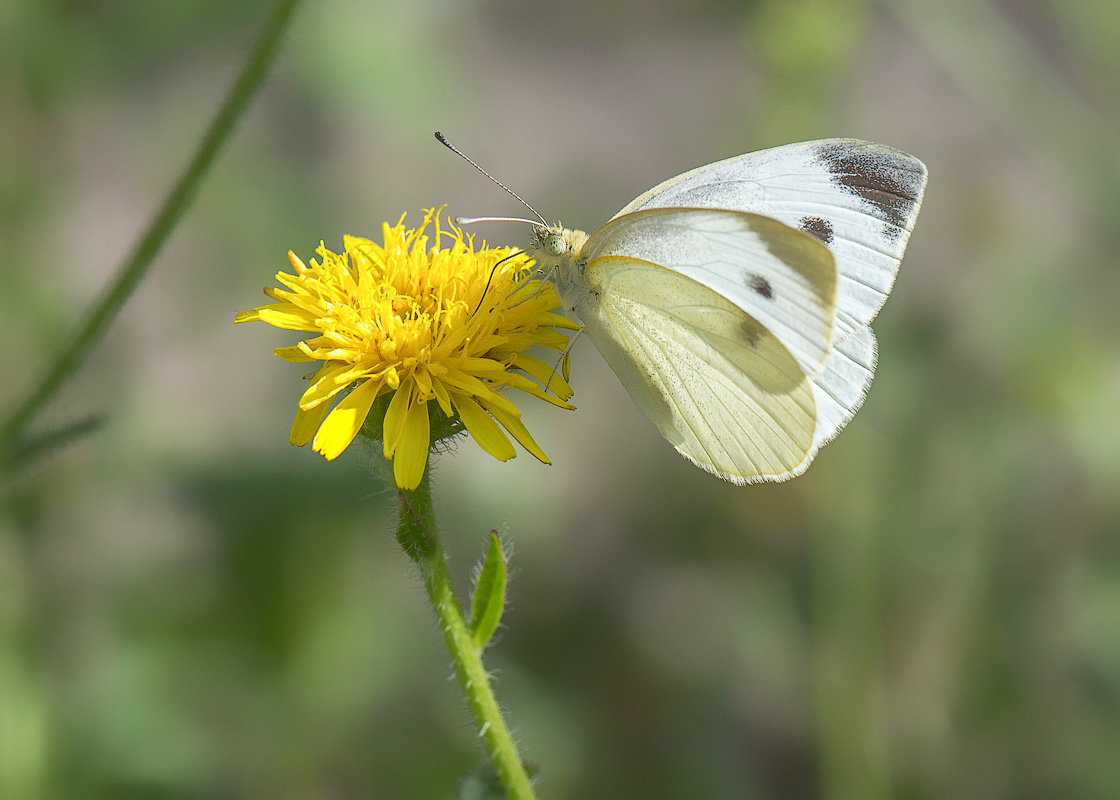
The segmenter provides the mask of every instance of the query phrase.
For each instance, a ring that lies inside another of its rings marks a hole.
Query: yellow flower
[[[276,302],[238,313],[235,322],[259,320],[278,327],[316,334],[292,346],[275,348],[275,356],[294,362],[322,362],[299,402],[290,440],[301,447],[314,437],[313,448],[330,460],[341,454],[358,435],[377,398],[388,395],[380,431],[370,434],[383,441],[385,458],[391,459],[398,487],[415,489],[423,475],[431,444],[432,400],[455,431],[464,428],[486,452],[503,461],[516,454],[507,432],[540,461],[550,463],[521,421],[521,412],[502,391],[513,387],[568,410],[572,390],[558,370],[527,352],[535,344],[562,352],[569,339],[559,330],[579,327],[553,311],[560,303],[550,284],[532,278],[533,262],[513,248],[474,248],[473,238],[452,224],[448,232],[440,227],[440,208],[427,211],[419,229],[406,230],[403,216],[395,226],[383,223],[383,244],[354,236],[344,236],[344,253],[333,253],[321,243],[317,251],[321,261],[306,265],[291,251],[288,255],[295,274],[277,272],[276,279],[288,289],[268,288],[264,292]]]

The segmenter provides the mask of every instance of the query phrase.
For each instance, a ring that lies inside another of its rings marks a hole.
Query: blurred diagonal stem
[[[418,566],[453,662],[454,669],[500,782],[510,800],[534,800],[535,796],[527,773],[509,729],[502,715],[481,658],[481,647],[476,644],[470,632],[461,607],[455,595],[444,550],[439,537],[431,500],[430,469],[426,469],[417,490],[398,490],[398,540],[405,551]]]
[[[12,463],[14,453],[21,449],[20,440],[34,416],[84,360],[93,346],[102,336],[140,281],[145,276],[167,237],[190,204],[197,187],[248,105],[250,99],[263,80],[300,0],[277,0],[251,50],[244,66],[182,175],[112,282],[67,339],[37,385],[0,428],[0,465]]]

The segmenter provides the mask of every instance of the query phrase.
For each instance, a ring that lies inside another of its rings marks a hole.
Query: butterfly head
[[[534,229],[530,239],[529,253],[535,258],[547,264],[570,263],[578,256],[580,250],[588,237],[585,232],[566,228],[558,224],[554,226],[540,226]]]
[[[552,256],[557,257],[561,256],[568,252],[570,248],[569,244],[565,241],[561,233],[554,231],[546,231],[541,240],[541,246],[545,253]]]
[[[545,276],[555,287],[565,310],[578,316],[576,308],[587,296],[588,291],[582,277],[583,262],[579,255],[589,236],[583,231],[567,229],[558,224],[554,226],[539,226],[534,229],[527,252],[544,272]]]

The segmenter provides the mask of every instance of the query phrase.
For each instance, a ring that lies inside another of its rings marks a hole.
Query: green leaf
[[[491,637],[499,624],[504,607],[507,578],[507,568],[506,557],[496,532],[492,530],[489,542],[488,552],[477,577],[472,599],[469,626],[475,644],[481,648]]]
[[[105,418],[101,416],[91,416],[86,418],[60,427],[53,430],[20,440],[14,438],[10,441],[0,442],[0,474],[10,471],[14,473],[47,456],[53,452],[68,446],[97,431],[104,425]]]
[[[493,766],[489,764],[483,764],[460,781],[458,794],[455,800],[507,800],[508,797]],[[526,772],[532,779],[539,771],[539,766],[531,763],[523,763]]]
[[[488,766],[482,768],[467,776],[460,784],[457,800],[506,800],[507,796],[497,776],[492,767]]]

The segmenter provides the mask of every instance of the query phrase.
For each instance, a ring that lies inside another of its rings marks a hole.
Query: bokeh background
[[[849,0],[481,2],[331,0],[302,7],[270,78],[145,282],[79,374],[39,417],[41,428],[104,413],[104,428],[37,465],[4,491],[0,519],[0,798],[449,798],[481,754],[416,575],[393,541],[393,500],[354,451],[333,464],[286,443],[303,370],[270,355],[296,337],[263,325],[233,327],[234,311],[257,304],[290,247],[303,256],[439,202],[461,215],[519,213],[517,205],[431,139],[438,127],[551,218],[593,229],[646,187],[689,167],[778,143],[830,136],[868,137],[919,155],[931,170],[926,201],[891,300],[877,321],[881,365],[865,408],[804,476],[786,485],[732,487],[689,466],[658,438],[585,339],[574,354],[575,413],[524,403],[530,427],[555,463],[495,462],[468,441],[436,467],[437,502],[461,590],[493,527],[515,548],[507,627],[487,656],[526,755],[539,765],[541,798],[986,798],[1120,798],[1120,7],[1112,0]],[[186,162],[268,10],[267,2],[14,0],[0,12],[0,408],[13,406],[123,258]],[[493,224],[478,232],[495,242],[522,243],[523,227]]]

